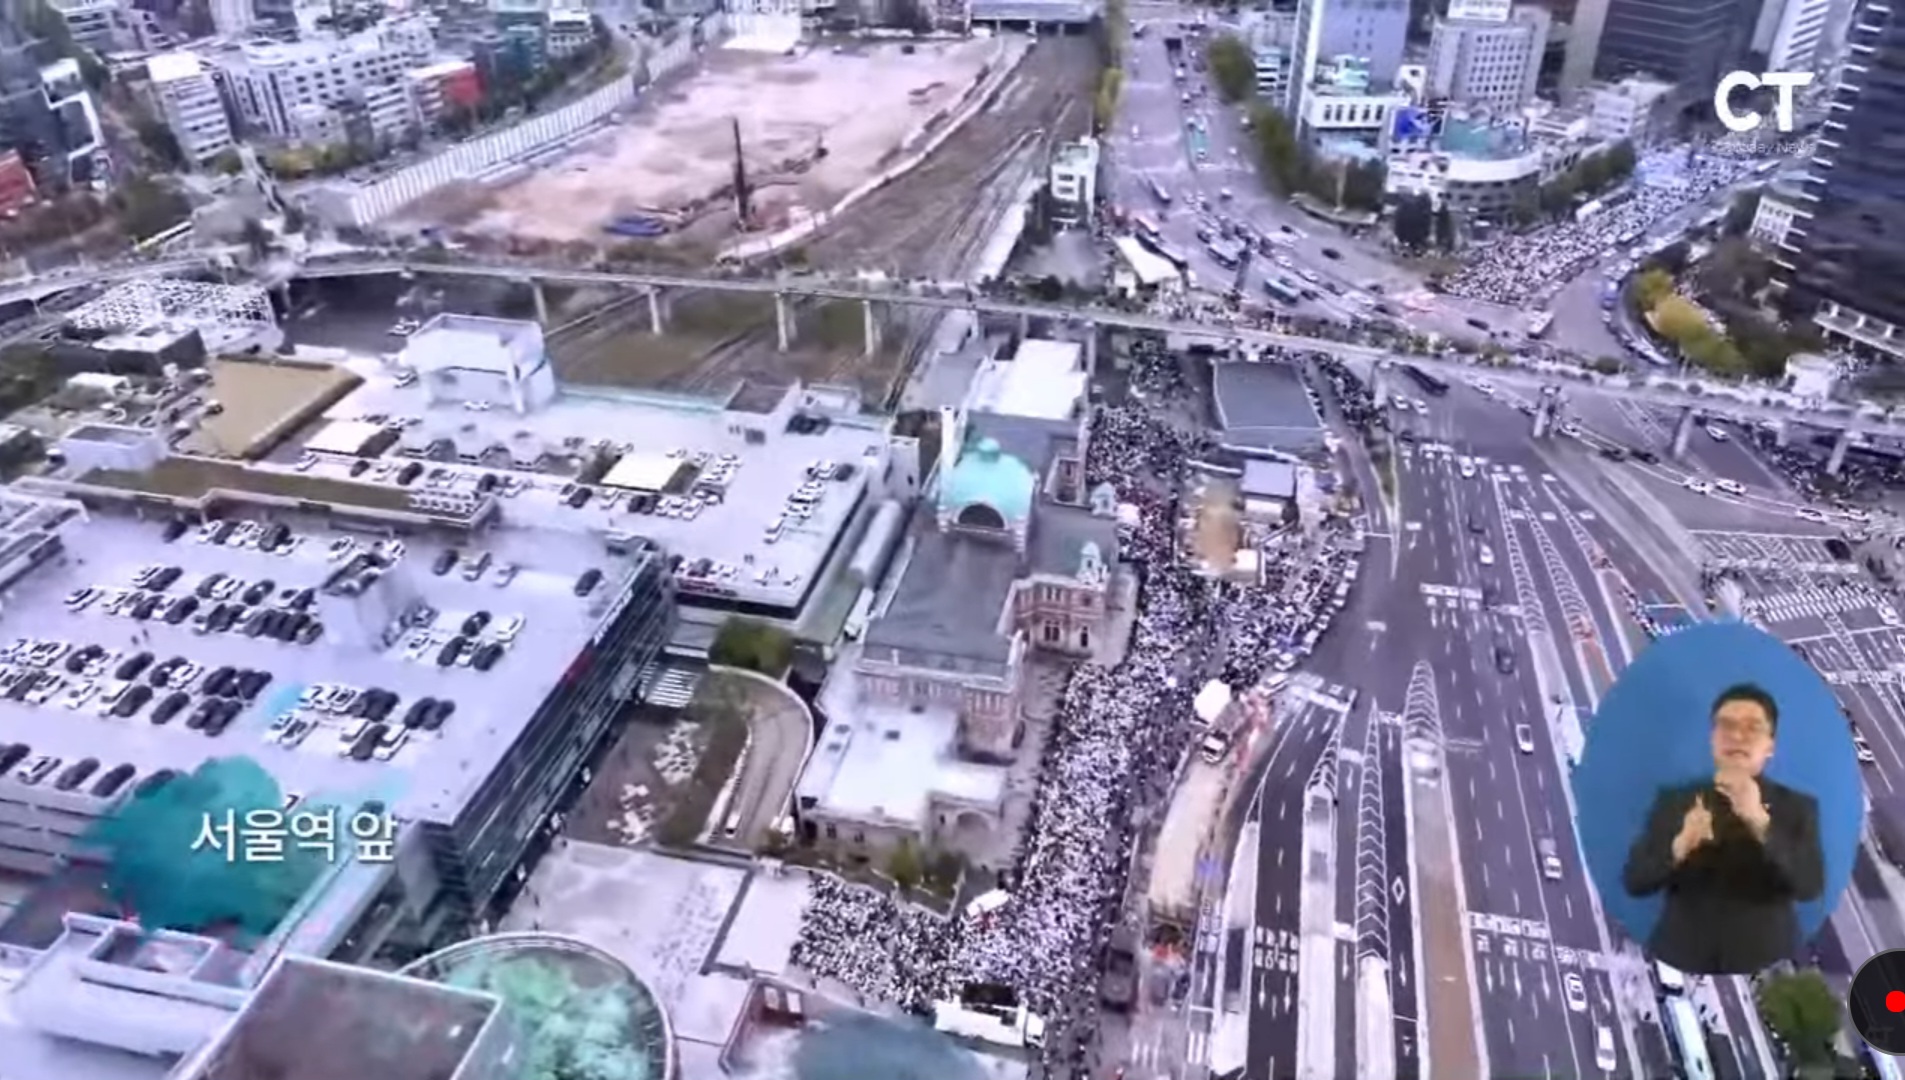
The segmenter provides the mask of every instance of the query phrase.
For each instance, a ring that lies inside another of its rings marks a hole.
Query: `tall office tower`
[[[1829,337],[1857,349],[1905,361],[1905,22],[1894,0],[1860,0],[1848,32],[1848,53],[1815,151],[1802,182],[1803,196],[1779,258],[1779,280]]]
[[[1767,58],[1766,69],[1774,71],[1814,71],[1820,61],[1825,32],[1831,11],[1832,0],[1783,0],[1779,7],[1779,18],[1768,20],[1772,31],[1765,47],[1755,43],[1755,50]]]
[[[1595,58],[1593,73],[1606,79],[1638,74],[1654,77],[1676,84],[1684,101],[1709,100],[1722,74],[1737,67],[1749,45],[1758,8],[1750,8],[1746,0],[1609,0]]]
[[[1285,109],[1291,116],[1300,115],[1302,103],[1321,62],[1337,57],[1356,57],[1364,61],[1372,86],[1392,86],[1403,58],[1409,23],[1409,0],[1299,0],[1292,51],[1293,57]]]
[[[211,0],[210,15],[216,31],[220,36],[233,39],[241,39],[259,20],[251,0]]]
[[[1492,6],[1484,8],[1473,0],[1453,0],[1447,16],[1434,21],[1426,70],[1427,95],[1504,114],[1526,105],[1535,93],[1550,26],[1550,14],[1542,7],[1526,5],[1510,8]]]

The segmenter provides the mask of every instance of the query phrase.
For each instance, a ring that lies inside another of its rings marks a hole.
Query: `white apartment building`
[[[1639,147],[1651,141],[1656,134],[1665,132],[1665,113],[1671,106],[1673,84],[1637,77],[1631,77],[1617,83],[1597,85],[1589,88],[1589,104],[1590,134],[1595,140],[1609,143],[1627,140]]]
[[[117,51],[132,45],[130,25],[121,8],[119,0],[50,0],[49,5],[61,18],[74,42],[103,54]]]
[[[203,165],[234,144],[230,120],[213,76],[197,56],[188,52],[176,52],[153,57],[147,63],[147,71],[162,117],[184,157],[193,164]]]
[[[308,112],[307,106],[334,109],[362,106],[374,117],[395,117],[399,112],[380,88],[392,86],[408,88],[408,72],[431,61],[435,43],[421,18],[388,22],[355,35],[301,41],[289,44],[259,43],[233,47],[216,58],[238,117],[245,127],[285,139],[297,139],[299,130],[310,130],[308,119],[294,119],[294,112]]]
[[[1433,27],[1425,80],[1426,95],[1466,107],[1487,109],[1506,116],[1534,97],[1551,22],[1547,9],[1526,4],[1503,12],[1501,18],[1437,18]]]
[[[1098,142],[1088,137],[1061,148],[1050,167],[1049,188],[1053,222],[1065,228],[1089,225],[1094,215],[1100,155]]]

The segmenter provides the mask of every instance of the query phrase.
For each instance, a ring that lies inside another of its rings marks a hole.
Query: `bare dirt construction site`
[[[1006,209],[1018,198],[1028,179],[1041,174],[1057,145],[1090,133],[1098,48],[1088,36],[1041,38],[993,98],[955,130],[918,166],[870,193],[786,254],[809,265],[834,269],[880,269],[901,277],[964,278]],[[775,348],[772,301],[767,297],[704,292],[676,296],[666,337],[649,334],[644,302],[585,295],[566,311],[572,317],[606,303],[618,309],[567,330],[552,328],[550,346],[562,378],[579,383],[650,386],[701,393],[718,393],[744,378],[783,383],[795,379],[853,385],[876,405],[894,390],[917,346],[927,321],[895,310],[877,310],[884,327],[879,347],[869,354],[864,347],[859,303],[802,302],[797,309],[794,346],[784,353]],[[841,89],[847,110],[869,111],[871,98],[852,85]],[[710,139],[733,138],[724,121],[703,109],[703,121],[719,129]],[[995,42],[975,41],[952,46],[990,48]],[[700,93],[691,81],[682,92]]]
[[[630,117],[516,183],[491,192],[460,227],[467,232],[559,242],[609,241],[602,228],[622,214],[654,214],[717,240],[733,233],[731,201],[736,120],[760,226],[770,230],[799,213],[822,211],[892,162],[929,119],[955,107],[1005,50],[996,39],[912,44],[856,44],[834,51],[820,47],[791,56],[726,49],[709,50],[694,70],[655,93]]]

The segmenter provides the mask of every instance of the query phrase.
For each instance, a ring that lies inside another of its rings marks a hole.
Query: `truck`
[[[1101,985],[1101,997],[1106,1007],[1118,1012],[1131,1012],[1138,995],[1137,943],[1135,930],[1121,926],[1112,936],[1106,951],[1104,976]]]
[[[1200,744],[1200,756],[1206,763],[1219,764],[1229,753],[1242,718],[1243,712],[1229,687],[1220,680],[1212,679],[1199,692],[1193,700],[1193,709],[1204,734]]]

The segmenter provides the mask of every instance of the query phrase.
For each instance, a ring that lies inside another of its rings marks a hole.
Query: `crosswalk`
[[[1833,590],[1812,588],[1783,593],[1746,597],[1743,603],[1744,613],[1766,621],[1794,621],[1807,618],[1821,618],[1827,615],[1874,610],[1873,597],[1862,591],[1842,592]],[[1898,618],[1894,612],[1890,623]]]
[[[1551,959],[1560,966],[1587,970],[1610,970],[1614,967],[1600,951],[1553,945],[1548,924],[1544,921],[1470,911],[1468,915],[1474,948],[1477,954],[1542,963]]]

